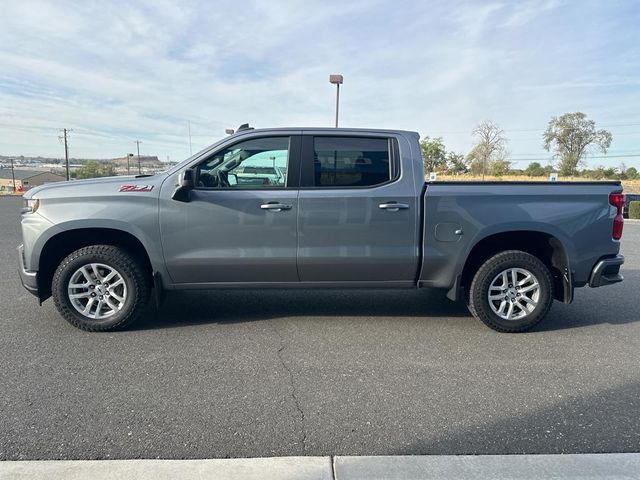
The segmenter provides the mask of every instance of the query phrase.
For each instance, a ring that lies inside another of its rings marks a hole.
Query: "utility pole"
[[[68,133],[72,131],[72,129],[62,128],[63,136],[58,138],[64,141],[65,154],[66,174],[66,178],[68,182],[70,179],[70,168],[69,164],[68,143]]]
[[[137,140],[135,142],[137,146],[138,167],[139,173],[140,175],[141,173],[141,169],[140,152],[140,148],[139,148],[141,141]]]
[[[193,155],[192,150],[192,141],[191,134],[190,121],[188,121],[188,128],[189,140],[190,152],[190,156],[192,156]]]
[[[13,157],[10,158],[11,164],[12,180],[13,192],[14,194],[18,193],[16,191],[16,186],[14,168],[14,161]]]
[[[130,163],[132,156],[133,158],[133,153],[128,153],[127,156],[127,175],[130,175]]]

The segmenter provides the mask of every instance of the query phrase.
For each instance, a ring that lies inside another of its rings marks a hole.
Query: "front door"
[[[298,280],[296,264],[296,227],[298,208],[297,178],[289,178],[290,165],[298,160],[300,137],[285,135],[253,138],[232,145],[210,155],[197,166],[195,172],[196,188],[192,191],[189,203],[170,199],[176,184],[169,181],[165,182],[161,196],[160,221],[163,249],[167,268],[173,282],[179,284],[294,282]]]

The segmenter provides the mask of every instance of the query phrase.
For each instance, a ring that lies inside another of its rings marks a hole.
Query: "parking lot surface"
[[[126,332],[88,333],[76,329],[60,318],[50,300],[41,305],[18,284],[16,250],[19,240],[19,200],[0,197],[0,459],[210,458],[309,455],[369,455],[634,452],[640,449],[640,224],[626,224],[622,243],[625,283],[606,288],[577,290],[573,305],[554,304],[547,319],[529,334],[497,334],[470,316],[463,305],[449,302],[440,291],[222,291],[170,294],[160,311],[151,305],[140,323]]]

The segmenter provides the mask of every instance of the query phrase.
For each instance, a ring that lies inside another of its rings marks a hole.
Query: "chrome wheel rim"
[[[496,275],[492,281],[489,288],[488,297],[489,304],[493,312],[504,320],[520,320],[530,315],[537,307],[540,297],[540,285],[538,279],[528,270],[521,268],[509,268]]]
[[[70,278],[68,286],[68,296],[71,303],[76,310],[85,317],[96,320],[105,319],[119,312],[124,306],[127,299],[127,290],[125,281],[121,273],[111,266],[100,263],[91,263],[78,268]]]

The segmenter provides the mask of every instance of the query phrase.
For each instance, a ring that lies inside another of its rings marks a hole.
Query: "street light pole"
[[[338,128],[339,110],[339,90],[340,86],[343,82],[343,76],[340,74],[330,74],[329,79],[330,83],[335,84],[337,88],[336,93],[336,98],[335,121],[335,127]]]

